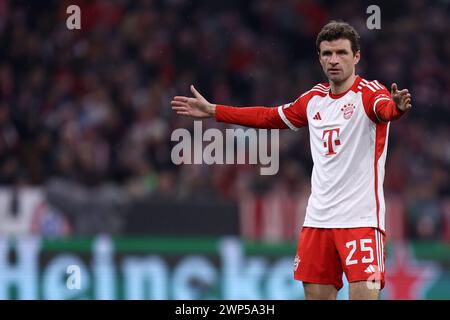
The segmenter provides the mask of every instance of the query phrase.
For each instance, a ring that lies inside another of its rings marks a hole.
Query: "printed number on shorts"
[[[369,252],[369,257],[364,256],[361,261],[363,263],[370,263],[374,261],[373,248],[365,245],[369,245],[372,243],[372,239],[360,239],[360,251],[363,252]],[[359,263],[358,262],[357,258],[352,260],[352,258],[354,254],[357,249],[357,240],[353,240],[346,243],[346,247],[351,249],[346,259],[346,266],[355,264]]]

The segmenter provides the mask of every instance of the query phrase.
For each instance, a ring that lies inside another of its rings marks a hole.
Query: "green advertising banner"
[[[212,238],[117,238],[104,235],[93,238],[47,239],[32,237],[0,238],[0,299],[159,299],[234,299],[238,300],[255,299],[304,299],[301,282],[293,280],[293,263],[296,249],[294,243],[265,243],[245,241],[236,237]],[[450,299],[450,246],[438,243],[409,243],[405,244],[390,244],[387,249],[386,287],[382,292],[382,299]],[[348,299],[348,284],[344,277],[344,287],[339,293],[338,299]]]

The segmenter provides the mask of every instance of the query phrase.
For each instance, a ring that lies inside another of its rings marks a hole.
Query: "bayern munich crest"
[[[344,120],[345,119],[347,120],[351,118],[354,112],[355,108],[355,106],[351,103],[349,103],[347,104],[341,108],[341,111],[343,111]]]
[[[295,256],[294,265],[294,271],[297,271],[300,261],[300,259],[298,255]]]

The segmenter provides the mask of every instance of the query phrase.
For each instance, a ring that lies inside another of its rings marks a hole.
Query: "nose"
[[[332,54],[329,61],[330,64],[334,65],[338,63],[338,59],[337,54],[333,53]]]

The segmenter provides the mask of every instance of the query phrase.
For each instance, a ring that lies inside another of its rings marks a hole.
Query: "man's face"
[[[319,60],[322,67],[329,80],[335,83],[340,83],[344,81],[353,74],[355,70],[355,66],[359,61],[360,57],[360,53],[359,51],[353,54],[350,40],[346,39],[337,39],[339,40],[327,41],[322,41],[319,47],[320,51],[319,56]]]

